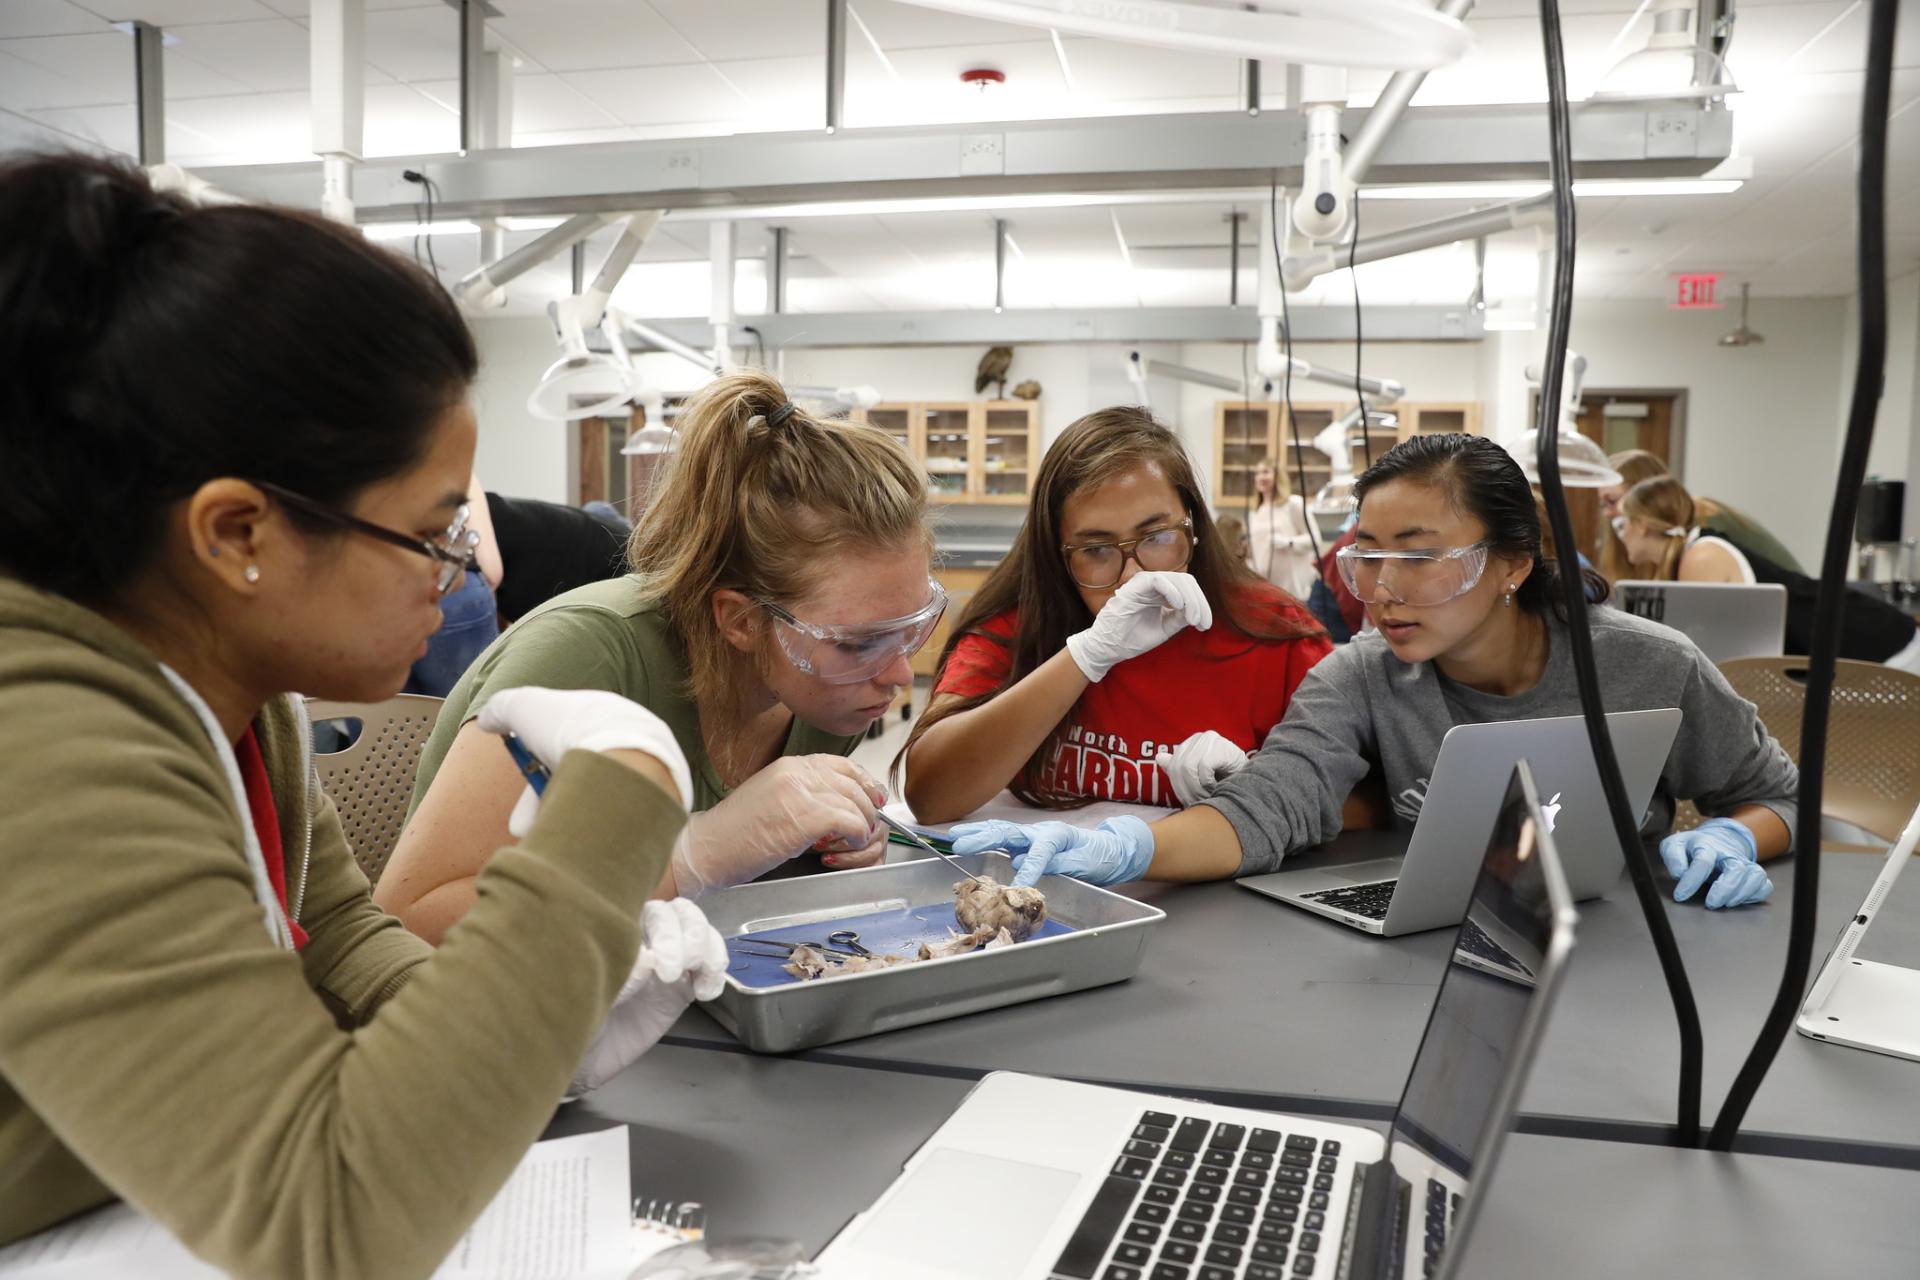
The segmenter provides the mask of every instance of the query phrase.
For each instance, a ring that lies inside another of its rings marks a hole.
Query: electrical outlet
[[[1645,141],[1647,158],[1691,157],[1697,154],[1698,118],[1691,112],[1649,112],[1647,119]]]
[[[963,135],[960,141],[960,172],[964,175],[1001,174],[1005,173],[1005,147],[1003,134],[985,134]]]

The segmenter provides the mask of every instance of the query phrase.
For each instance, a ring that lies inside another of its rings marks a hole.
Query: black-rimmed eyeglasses
[[[440,541],[410,536],[335,510],[295,492],[267,482],[253,481],[256,486],[282,504],[322,521],[413,552],[439,562],[441,566],[436,589],[443,595],[450,591],[475,563],[474,553],[480,534],[468,528],[469,506],[462,503]]]

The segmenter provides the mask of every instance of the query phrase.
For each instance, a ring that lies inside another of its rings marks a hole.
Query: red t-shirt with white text
[[[1154,649],[1114,666],[1102,681],[1089,686],[1069,716],[1069,723],[1048,764],[1040,790],[1064,796],[1175,807],[1180,803],[1154,758],[1160,747],[1175,747],[1198,731],[1213,730],[1251,753],[1283,717],[1293,692],[1310,668],[1333,649],[1321,631],[1291,640],[1256,640],[1232,629],[1216,609],[1215,625],[1205,632],[1188,627]],[[1013,638],[1017,624],[1017,609],[990,618],[957,642],[937,680],[935,693],[970,697],[997,689],[1011,667],[1012,649],[986,636]],[[1307,610],[1275,588],[1255,588],[1247,615],[1255,625],[1280,631],[1294,625],[1318,626]]]

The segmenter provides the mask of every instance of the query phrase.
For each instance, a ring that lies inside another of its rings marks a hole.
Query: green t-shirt
[[[1717,514],[1701,521],[1702,526],[1708,533],[1720,536],[1746,552],[1756,553],[1782,567],[1797,573],[1805,573],[1798,561],[1783,544],[1750,516],[1715,500],[1719,508]]]
[[[688,667],[681,645],[658,606],[642,598],[634,578],[625,577],[594,583],[557,596],[518,621],[487,648],[450,691],[421,756],[412,797],[415,806],[427,790],[460,728],[499,690],[521,686],[610,690],[650,709],[668,725],[689,762],[696,811],[710,809],[728,794],[705,750],[697,708],[688,690]],[[850,754],[862,737],[831,735],[795,717],[781,755]]]

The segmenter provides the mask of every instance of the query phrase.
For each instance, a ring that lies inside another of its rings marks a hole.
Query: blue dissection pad
[[[941,903],[911,909],[852,916],[727,938],[730,961],[728,975],[747,987],[768,987],[803,981],[784,971],[785,957],[751,954],[737,944],[759,940],[825,944],[828,933],[847,929],[859,934],[859,943],[877,956],[888,954],[915,955],[919,944],[944,942],[958,926],[952,903]],[[1033,934],[1034,939],[1059,936],[1075,932],[1071,927],[1050,918]],[[751,951],[772,950],[762,946]]]

